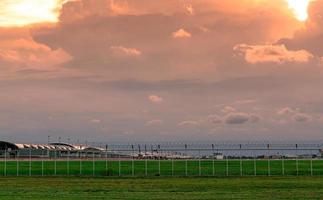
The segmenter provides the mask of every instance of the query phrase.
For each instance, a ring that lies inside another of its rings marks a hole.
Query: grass
[[[290,175],[311,176],[309,175],[319,176],[323,176],[323,160],[267,160],[217,160],[213,162],[212,160],[186,160],[160,160],[143,160],[103,161],[63,161],[26,161],[0,161],[0,176],[42,176],[51,176],[55,175],[60,176],[68,175],[83,176],[154,176],[215,176],[219,177],[228,176],[251,176],[258,175],[267,176],[265,175],[276,176]]]
[[[4,177],[0,178],[0,199],[31,199],[35,200],[40,199],[76,199],[80,200],[85,199],[135,199],[133,200],[165,199],[169,200],[176,199],[197,199],[201,200],[206,199],[322,199],[323,195],[323,177],[262,177],[243,177],[203,178],[173,178],[169,177],[157,178],[108,178],[98,177],[94,178],[76,177]]]

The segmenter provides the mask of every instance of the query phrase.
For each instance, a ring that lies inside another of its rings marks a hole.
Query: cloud
[[[286,108],[280,108],[277,112],[278,115],[289,115],[294,113],[295,112],[292,108],[288,107],[284,107]]]
[[[187,120],[185,121],[180,122],[179,121],[178,126],[197,126],[201,124],[201,121]]]
[[[52,1],[34,0],[30,1],[26,0],[1,0],[0,5],[1,14],[0,17],[0,27],[4,27],[21,26],[34,24],[41,23],[54,23],[58,22],[60,12],[59,11],[63,3],[63,0],[50,0]]]
[[[143,53],[139,50],[134,48],[128,48],[121,46],[111,46],[110,48],[113,52],[115,55],[120,56],[130,56],[137,57],[141,55]]]
[[[214,122],[219,122],[223,121],[227,124],[243,124],[247,122],[256,123],[260,121],[261,119],[261,117],[259,115],[252,113],[251,114],[239,112],[234,108],[230,106],[225,106],[222,110],[222,112],[226,114],[221,121],[220,118],[214,118],[217,120]]]
[[[159,96],[155,95],[150,95],[148,98],[151,102],[156,103],[161,103],[163,100],[163,98]]]
[[[295,25],[286,13],[280,12],[285,5],[280,0],[268,1],[241,0],[238,7],[235,0],[219,1],[210,0],[183,2],[185,1],[159,0],[155,1],[145,0],[80,0],[78,1],[65,3],[61,12],[60,21],[56,26],[33,29],[32,34],[35,40],[55,49],[60,48],[72,55],[73,60],[64,65],[67,68],[85,70],[113,79],[121,78],[126,79],[168,79],[172,77],[184,79],[204,79],[212,80],[217,79],[221,76],[230,76],[235,74],[244,75],[248,72],[245,68],[244,63],[235,63],[235,59],[232,59],[232,48],[236,43],[257,44],[291,35],[295,29]],[[174,42],[173,36],[178,39],[189,38],[189,42]]]
[[[209,122],[213,123],[214,124],[218,124],[222,123],[223,120],[219,115],[213,114],[211,115],[210,115],[207,117]]]
[[[146,126],[158,126],[163,124],[163,120],[159,119],[153,119],[155,120],[151,120],[146,122]]]
[[[18,70],[25,69],[37,69],[46,70],[50,69],[55,66],[67,62],[73,58],[61,48],[56,49],[52,49],[44,44],[40,44],[31,39],[26,39],[24,38],[22,39],[2,40],[0,43],[0,62],[4,63],[8,66],[12,66]]]
[[[172,33],[173,38],[190,38],[192,36],[191,33],[190,33],[183,29],[180,29]]]
[[[257,102],[257,100],[251,99],[245,99],[243,100],[238,100],[234,102],[234,103],[238,105],[253,104]]]
[[[298,113],[293,116],[293,120],[297,122],[307,122],[311,120],[313,118],[309,115],[304,113]]]
[[[323,10],[323,1],[319,0],[315,0],[317,1],[311,1],[308,11],[309,15],[309,17],[303,28],[295,32],[294,36],[291,38],[284,38],[279,40],[278,43],[286,45],[288,49],[304,49],[311,52],[316,56],[320,57],[323,56],[322,51],[323,53],[323,49],[322,45],[317,45],[322,42],[323,36],[323,20],[322,16]]]
[[[250,122],[255,123],[259,122],[261,119],[261,117],[259,115],[255,114],[250,114],[249,116],[250,120],[249,118]]]
[[[193,4],[187,4],[185,5],[184,6],[185,10],[188,15],[194,15],[195,13],[195,11],[192,5]]]
[[[101,120],[99,119],[91,119],[90,122],[93,123],[101,123]]]
[[[225,106],[221,111],[224,113],[229,113],[237,111],[236,110],[236,109],[230,106]]]
[[[259,122],[261,118],[257,115],[255,114],[241,113],[235,112],[237,113],[230,113],[225,116],[224,117],[224,122],[227,124],[233,124],[231,125],[238,124],[244,124],[248,122],[250,122],[254,123]]]
[[[314,57],[311,53],[305,50],[299,50],[295,51],[291,50],[288,50],[285,45],[255,45],[239,44],[234,47],[234,51],[238,52],[243,54],[245,59],[248,63],[254,64],[261,63],[266,63],[270,62],[275,63],[296,62],[301,63],[307,62]]]

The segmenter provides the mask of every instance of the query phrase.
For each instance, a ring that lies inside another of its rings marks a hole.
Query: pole
[[[41,159],[42,169],[40,170],[42,170],[41,174],[42,172],[42,176],[44,176],[44,150],[42,150],[42,159],[41,157],[42,161]]]
[[[147,158],[147,147],[145,143],[145,176],[147,176],[148,175],[147,168],[148,163]]]
[[[198,159],[199,167],[199,176],[201,176],[201,154],[199,149],[199,161]]]
[[[57,151],[55,148],[54,152],[55,156],[54,154],[54,174],[56,177],[57,173]]]
[[[226,157],[226,176],[229,176],[229,167],[228,154]]]
[[[173,177],[174,175],[174,158],[172,154],[171,164],[171,168],[172,172],[171,171]]]
[[[215,157],[214,144],[212,144],[212,148],[213,154],[212,159],[213,157],[212,161],[213,159],[213,164],[212,168],[213,176],[215,176]]]
[[[158,170],[159,177],[161,174],[161,158],[160,145],[158,145],[158,164],[159,170],[158,168],[159,172]]]
[[[145,160],[145,176],[149,175],[148,174],[148,170],[147,168],[148,166],[148,162],[146,157]]]
[[[295,154],[296,158],[296,173],[298,177],[299,173],[299,168],[298,155],[298,144],[295,145],[296,149],[295,152],[296,150],[296,156]]]
[[[268,176],[271,176],[271,172],[270,159],[270,144],[267,145],[268,153],[268,159],[267,157],[268,161],[267,159],[268,165]]]
[[[31,176],[31,169],[32,165],[31,160],[31,149],[29,149],[29,176]]]
[[[121,165],[120,154],[119,152],[118,159],[119,157],[118,162],[118,166],[119,176],[121,176]]]
[[[92,162],[93,160],[92,165],[93,169],[92,170],[93,176],[95,176],[95,154],[93,150],[92,155]]]
[[[82,153],[80,149],[79,153],[80,165],[79,172],[80,170],[80,175],[82,175],[82,157],[83,151]]]
[[[241,151],[242,147],[242,146],[240,143],[239,159],[240,157],[240,176],[244,175],[243,174],[242,167],[242,155],[241,157],[242,149]]]
[[[5,149],[4,153],[5,151],[5,155],[3,156],[5,156],[4,169],[4,176],[8,175],[7,174],[7,150]]]
[[[132,144],[132,176],[134,176],[134,147]]]
[[[284,176],[285,175],[285,171],[284,158],[284,153],[282,156],[282,175]]]
[[[254,151],[253,150],[254,157],[253,155],[254,159],[254,176],[257,176],[257,165],[256,160],[257,162],[256,157],[256,155]]]
[[[106,175],[108,176],[109,175],[108,168],[108,145],[106,145]]]
[[[185,175],[188,176],[188,166],[187,153],[187,144],[185,144],[185,158],[186,156],[185,165]]]
[[[67,150],[67,155],[68,153],[67,158],[67,174],[69,177],[70,173],[70,165],[69,161],[70,157],[70,152],[71,151]]]
[[[16,153],[17,159],[17,164],[16,162],[17,170],[17,176],[19,176],[19,150],[17,150],[17,155]]]
[[[310,171],[312,177],[313,175],[313,156],[312,151],[311,149],[311,153],[310,164]]]

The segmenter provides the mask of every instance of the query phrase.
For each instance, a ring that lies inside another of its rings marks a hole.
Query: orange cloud
[[[0,46],[0,62],[6,63],[10,66],[14,66],[17,69],[23,69],[27,68],[38,69],[48,69],[57,65],[61,64],[70,60],[71,56],[62,49],[58,48],[59,49],[54,50],[45,45],[37,43],[31,39],[17,39],[13,40],[7,40],[1,41]]]
[[[195,13],[195,11],[192,5],[191,4],[187,4],[185,5],[184,6],[184,7],[186,11],[187,14],[190,15],[194,15]]]
[[[245,59],[248,63],[254,64],[259,63],[264,63],[271,62],[275,63],[296,62],[307,62],[314,57],[311,53],[305,50],[298,50],[296,51],[288,50],[285,45],[255,45],[239,44],[234,47],[234,50],[238,52],[243,54]]]
[[[183,29],[180,29],[172,33],[173,38],[190,38],[192,36],[191,33],[190,33]]]
[[[150,95],[148,98],[151,102],[156,103],[161,103],[163,100],[163,98],[156,95]]]
[[[134,48],[128,48],[121,46],[112,46],[110,47],[113,52],[117,55],[122,56],[139,56],[143,53],[139,50]]]

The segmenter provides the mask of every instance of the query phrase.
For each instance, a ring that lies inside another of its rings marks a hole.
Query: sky
[[[0,0],[0,140],[38,142],[47,141],[47,135],[54,141],[60,136],[63,140],[80,141],[160,141],[281,140],[322,140],[323,133],[323,0],[127,0]]]

